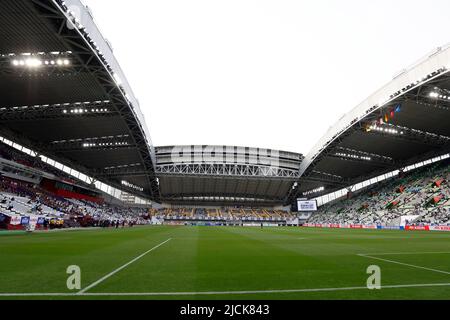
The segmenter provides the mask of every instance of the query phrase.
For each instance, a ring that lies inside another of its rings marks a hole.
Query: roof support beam
[[[359,150],[342,147],[337,147],[334,156],[341,157],[351,159],[366,161],[382,164],[393,165],[395,161],[393,158],[383,155],[372,153],[367,152]],[[331,152],[330,155],[334,155]]]
[[[227,193],[221,194],[219,197],[217,194],[213,193],[204,193],[200,194],[196,193],[185,193],[183,194],[164,194],[163,196],[163,200],[167,201],[172,200],[183,198],[219,198],[217,199],[224,198],[233,198],[237,199],[240,198],[247,199],[252,202],[259,201],[263,202],[268,201],[274,201],[279,202],[283,200],[276,197],[269,197],[262,199],[256,199],[252,198],[252,195],[245,193],[241,193],[237,194],[233,193],[232,194]]]
[[[115,177],[141,177],[146,175],[147,173],[146,171],[141,169],[135,168],[130,168],[126,170],[101,170],[97,171],[96,176],[101,177],[106,177],[110,178]]]
[[[324,175],[310,175],[312,176],[304,177],[303,176],[302,181],[318,182],[331,185],[342,186],[346,186],[348,182],[348,180],[344,179],[341,178],[341,179],[336,178],[328,177]]]
[[[180,164],[160,165],[156,167],[156,173],[159,175],[176,175],[185,176],[194,175],[196,176],[200,175],[209,176],[230,177],[232,176],[240,178],[253,177],[262,177],[278,179],[298,179],[299,175],[298,171],[259,165],[222,164],[220,163],[203,163],[199,164]]]
[[[388,124],[377,126],[377,127],[388,130],[395,130],[397,133],[390,133],[387,131],[381,131],[373,130],[367,131],[367,129],[360,129],[369,135],[375,135],[382,136],[388,139],[395,139],[409,142],[425,144],[427,145],[442,146],[450,142],[450,137],[443,136],[415,129],[397,126]]]
[[[113,108],[109,101],[100,101],[96,102],[86,102],[68,103],[48,105],[25,106],[17,107],[0,107],[0,122],[15,121],[31,121],[53,119],[89,118],[105,118],[119,115]]]
[[[67,143],[69,144],[64,144],[52,145],[44,148],[43,151],[46,152],[72,152],[76,151],[81,152],[81,151],[85,152],[90,151],[99,151],[114,150],[135,149],[137,145],[122,145],[124,146],[117,145],[105,146],[87,147],[83,147],[83,145],[79,143]]]
[[[327,156],[333,158],[338,159],[344,161],[361,164],[373,165],[387,167],[392,166],[394,163],[394,161],[390,162],[392,163],[386,162],[384,162],[376,160],[365,160],[358,158],[351,158],[343,156],[341,156],[337,154],[330,154]]]

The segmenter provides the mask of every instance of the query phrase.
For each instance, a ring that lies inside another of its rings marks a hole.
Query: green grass
[[[75,293],[66,288],[66,268],[70,265],[79,265],[82,271],[82,287],[84,288],[167,239],[171,240],[90,289],[87,293],[150,293],[287,290],[329,288],[365,287],[367,278],[366,270],[369,265],[378,265],[381,269],[381,286],[450,283],[450,233],[361,230],[284,228],[201,227],[177,227],[161,226],[114,230],[92,230],[40,233],[0,233],[0,293]],[[0,296],[0,299],[160,299],[450,299],[450,286],[432,286],[428,287],[386,288],[379,290],[360,289],[339,291],[241,294],[141,296],[45,296],[23,297]],[[365,254],[398,262],[402,264],[371,259],[357,254]],[[421,269],[409,265],[438,270],[443,272]],[[386,255],[384,253],[404,253]]]

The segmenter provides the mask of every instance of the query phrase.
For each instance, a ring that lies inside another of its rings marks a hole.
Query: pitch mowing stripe
[[[367,258],[374,259],[382,261],[391,263],[396,264],[407,266],[419,269],[421,269],[434,272],[446,274],[450,274],[450,272],[445,271],[441,270],[424,267],[410,264],[400,262],[392,260],[385,259],[377,257],[370,256],[370,255],[359,254],[357,255],[363,257]]]
[[[127,263],[116,269],[110,273],[101,278],[85,288],[79,291],[77,294],[80,295],[84,294],[87,291],[91,289],[99,284],[112,276],[130,265],[143,257],[149,253],[155,250],[165,244],[171,240],[171,238],[170,238],[165,241],[159,244],[147,251],[138,256]]]
[[[360,287],[351,287],[329,288],[298,289],[274,290],[261,290],[239,291],[218,291],[196,292],[152,292],[130,293],[50,293],[1,293],[0,297],[52,297],[61,296],[74,297],[78,296],[80,297],[87,296],[85,297],[118,296],[186,296],[209,295],[238,295],[255,294],[298,293],[321,292],[349,291],[354,290],[369,290],[365,285]],[[381,287],[381,289],[414,288],[425,287],[443,287],[450,286],[450,283],[433,283],[431,284],[417,284],[395,285],[386,285]]]

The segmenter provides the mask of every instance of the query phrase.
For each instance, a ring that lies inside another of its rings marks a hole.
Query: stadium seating
[[[66,181],[72,181],[77,184],[83,186],[88,186],[85,182],[75,178],[75,177],[69,175],[65,172],[47,164],[38,157],[34,157],[18,150],[0,141],[0,158],[16,162],[27,167],[34,168],[53,175]]]
[[[154,209],[150,212],[153,217],[163,220],[183,220],[190,221],[188,220],[205,221],[275,221],[273,222],[285,221],[283,222],[294,220],[295,216],[288,212],[277,210],[260,209],[250,208],[206,208],[208,209],[200,208],[164,208],[158,210]]]
[[[53,227],[106,226],[110,226],[117,222],[130,225],[135,224],[148,224],[148,209],[142,209],[119,207],[72,199],[67,199],[56,195],[32,183],[21,181],[0,176],[0,215],[7,217],[22,217],[37,216],[45,219],[49,226],[52,226],[52,220],[64,221],[64,223],[53,223]],[[70,181],[79,186],[87,186],[84,182],[77,180],[64,172],[43,162],[39,157],[34,157],[18,150],[0,141],[0,158],[31,168],[38,170],[46,174],[50,174],[65,181]],[[4,222],[1,227],[6,227]]]
[[[370,187],[349,199],[340,200],[324,205],[309,219],[308,223],[325,224],[337,224],[388,225],[399,225],[402,216],[412,216],[417,218],[406,222],[410,225],[450,225],[450,191],[449,187],[450,175],[450,162],[447,160],[442,162],[427,166],[415,171]]]
[[[72,199],[67,199],[55,196],[35,185],[0,177],[0,214],[10,217],[15,217],[38,216],[44,218],[50,224],[51,219],[59,219],[65,222],[58,227],[70,227],[81,226],[85,227],[102,226],[112,226],[114,222],[130,225],[139,224],[147,224],[148,211],[144,209],[117,207],[104,204],[99,204]]]

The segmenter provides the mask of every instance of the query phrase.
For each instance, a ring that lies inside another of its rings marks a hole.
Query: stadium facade
[[[395,170],[401,171],[409,165],[450,153],[450,128],[448,124],[450,112],[450,47],[441,48],[404,71],[338,121],[305,157],[300,153],[234,146],[182,146],[154,147],[138,102],[115,57],[111,46],[98,29],[89,10],[78,0],[19,0],[0,2],[0,85],[2,89],[0,112],[0,136],[23,147],[50,164],[57,162],[66,172],[91,185],[100,184],[101,188],[114,195],[121,191],[158,203],[178,205],[210,205],[293,206],[298,198],[315,198],[353,185]]]

